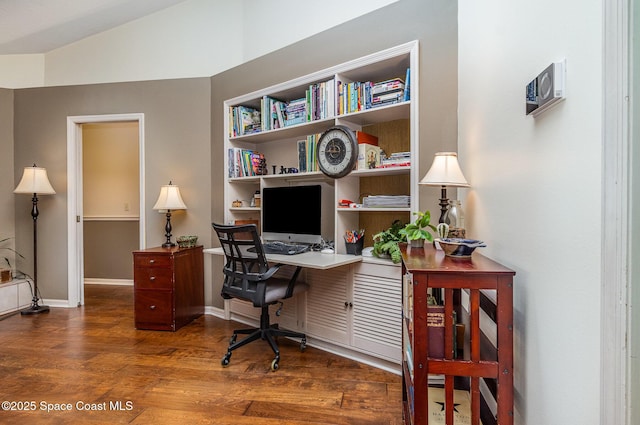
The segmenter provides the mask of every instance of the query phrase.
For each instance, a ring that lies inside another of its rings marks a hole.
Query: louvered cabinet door
[[[352,339],[351,343],[354,347],[390,361],[400,364],[401,358],[402,328],[401,267],[392,265],[382,265],[361,263],[355,266],[353,278]]]
[[[350,315],[351,293],[351,268],[347,266],[328,270],[307,270],[307,282],[311,288],[307,291],[306,314],[306,335],[344,345],[349,344],[348,324]]]

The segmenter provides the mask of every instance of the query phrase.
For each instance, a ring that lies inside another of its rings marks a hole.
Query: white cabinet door
[[[379,265],[362,263],[354,267],[353,286],[353,313],[352,345],[358,349],[362,349],[376,356],[395,362],[400,363],[401,359],[402,326],[401,279],[401,268],[393,265]]]
[[[315,337],[344,345],[349,343],[348,333],[349,303],[351,299],[350,294],[351,270],[349,266],[326,270],[307,270],[306,280],[310,287],[307,293],[306,312],[306,334]]]

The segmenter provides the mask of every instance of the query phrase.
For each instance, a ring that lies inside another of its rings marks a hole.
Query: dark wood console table
[[[187,248],[173,247],[169,248],[157,247],[133,252],[134,272],[134,301],[135,327],[138,329],[175,331],[190,322],[204,313],[204,297],[203,246]]]
[[[400,244],[403,262],[403,416],[405,424],[429,424],[429,409],[428,388],[430,384],[430,375],[444,377],[444,403],[445,424],[454,425],[454,391],[461,388],[468,392],[470,403],[468,418],[472,425],[513,425],[513,278],[515,272],[475,252],[470,259],[458,259],[445,256],[443,252],[428,246],[416,249]],[[444,338],[445,358],[428,358],[427,297],[434,287],[444,292],[444,316],[445,321]],[[460,322],[465,324],[464,353],[461,357],[454,351],[454,316]],[[493,397],[492,405],[498,406],[496,414],[491,413],[487,397]],[[491,338],[487,335],[486,328],[494,329],[489,333],[498,336]]]

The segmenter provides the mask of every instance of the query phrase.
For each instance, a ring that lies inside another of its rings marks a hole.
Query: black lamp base
[[[173,247],[177,245],[176,244],[172,242],[166,242],[162,244],[162,247],[167,248]]]
[[[21,310],[21,314],[24,315],[31,315],[43,313],[46,313],[50,311],[49,306],[43,305],[39,305],[35,304],[28,308],[23,310]]]

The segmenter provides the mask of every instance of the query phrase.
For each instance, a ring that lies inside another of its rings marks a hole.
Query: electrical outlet
[[[129,203],[124,203],[124,211],[127,212],[129,211]]]

